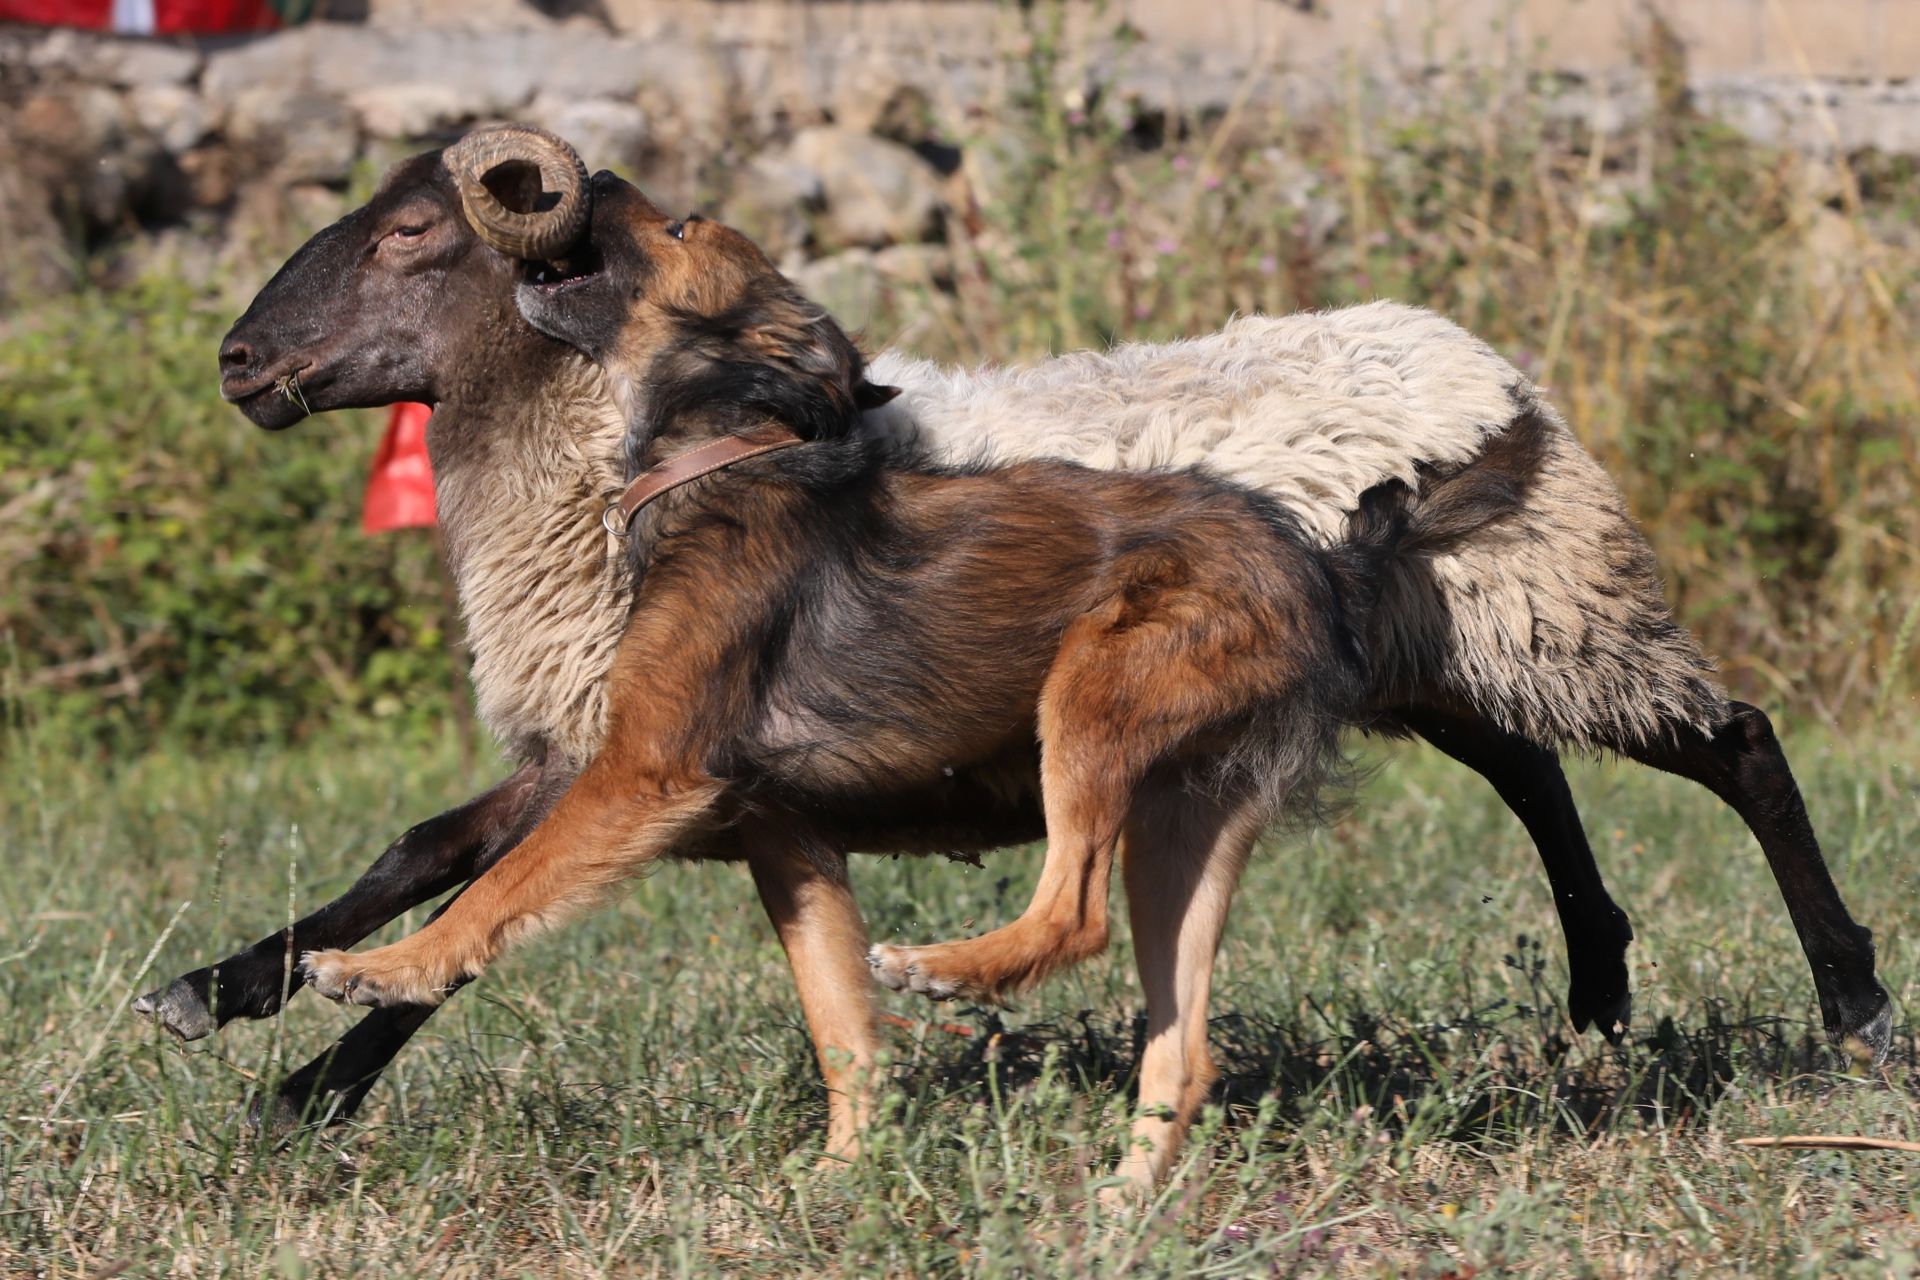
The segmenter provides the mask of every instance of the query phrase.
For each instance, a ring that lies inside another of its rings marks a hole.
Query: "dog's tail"
[[[1417,556],[1445,552],[1521,509],[1543,461],[1549,438],[1547,422],[1528,399],[1508,427],[1490,441],[1478,456],[1448,471],[1424,470],[1414,486],[1396,478],[1366,489],[1349,517],[1346,539],[1329,549],[1329,563],[1350,628],[1356,636],[1368,636],[1387,581],[1400,565]]]

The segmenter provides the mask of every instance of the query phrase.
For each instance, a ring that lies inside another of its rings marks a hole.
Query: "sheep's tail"
[[[1396,564],[1412,556],[1444,552],[1521,509],[1550,444],[1549,423],[1528,394],[1516,390],[1517,415],[1476,458],[1449,470],[1423,469],[1415,486],[1394,478],[1364,491],[1348,520],[1347,537],[1329,550],[1329,564],[1353,635],[1367,636],[1386,583]]]

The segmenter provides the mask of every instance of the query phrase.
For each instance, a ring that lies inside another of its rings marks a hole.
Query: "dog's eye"
[[[677,239],[684,239],[685,224],[683,221],[675,220],[666,226],[667,233]]]

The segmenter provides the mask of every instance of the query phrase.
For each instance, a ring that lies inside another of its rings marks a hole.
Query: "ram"
[[[1612,484],[1518,370],[1453,324],[1416,309],[1384,303],[1321,315],[1240,319],[1208,338],[1057,358],[1029,369],[953,371],[883,353],[871,374],[904,394],[867,408],[865,430],[902,436],[949,460],[1056,457],[1104,468],[1202,467],[1278,498],[1310,532],[1334,537],[1368,487],[1395,478],[1412,486],[1415,508],[1438,484],[1479,470],[1486,486],[1447,484],[1449,509],[1421,512],[1429,529],[1455,519],[1467,533],[1442,552],[1411,558],[1378,584],[1370,727],[1425,738],[1487,777],[1540,847],[1569,944],[1571,1017],[1617,1037],[1629,1013],[1624,951],[1632,931],[1602,885],[1556,758],[1562,748],[1612,751],[1703,783],[1742,815],[1766,851],[1811,964],[1828,1035],[1884,1053],[1891,1025],[1868,931],[1851,920],[1831,880],[1787,763],[1763,713],[1725,698],[1697,647],[1667,611],[1651,555]],[[277,1012],[289,953],[350,946],[400,913],[483,872],[537,823],[599,747],[607,718],[607,679],[631,595],[600,518],[637,466],[620,449],[631,410],[583,356],[532,331],[515,312],[514,291],[527,277],[591,270],[576,254],[592,190],[572,149],[536,131],[504,127],[399,165],[368,204],[317,235],[265,287],[222,345],[223,392],[262,427],[286,428],[310,412],[420,398],[437,406],[429,432],[450,559],[467,620],[480,711],[521,766],[504,784],[402,836],[339,900],[228,959],[185,975],[138,1004],[179,1035],[195,1039],[234,1017]],[[431,1008],[379,1009],[281,1088],[282,1117],[329,1093],[349,1112]],[[912,956],[880,953],[881,977],[911,987]],[[1520,481],[1505,455],[1529,441],[1538,454]],[[1518,511],[1478,527],[1479,510],[1511,501]]]

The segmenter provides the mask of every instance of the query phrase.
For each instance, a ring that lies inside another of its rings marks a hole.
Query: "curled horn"
[[[526,126],[504,125],[474,131],[444,151],[443,162],[458,183],[465,215],[484,243],[505,254],[528,261],[552,258],[578,241],[589,211],[588,177],[583,161],[569,144],[550,133]],[[515,163],[537,167],[544,206],[548,192],[559,197],[550,206],[523,212],[511,209],[483,182],[487,175],[504,165]]]

